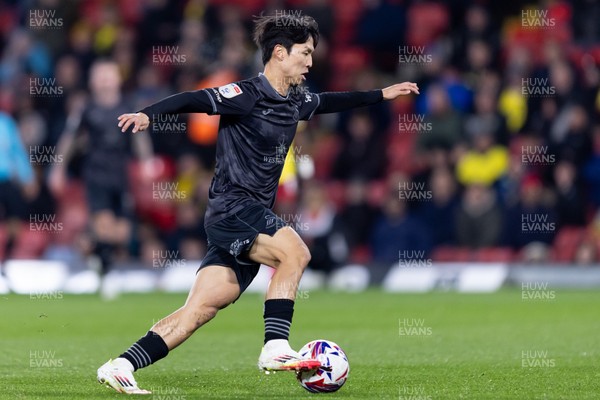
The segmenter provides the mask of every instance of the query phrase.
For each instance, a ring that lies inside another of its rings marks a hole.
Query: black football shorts
[[[269,209],[259,204],[252,204],[238,212],[205,228],[208,239],[208,245],[207,252],[198,270],[210,265],[220,265],[234,269],[240,288],[240,294],[244,292],[258,273],[260,264],[249,259],[247,255],[259,233],[267,234],[273,236],[277,230],[287,225],[284,221]]]

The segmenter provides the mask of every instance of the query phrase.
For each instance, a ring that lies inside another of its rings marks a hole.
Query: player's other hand
[[[402,83],[393,85],[382,89],[383,95],[384,100],[392,100],[396,98],[401,95],[406,95],[411,93],[419,94],[419,89],[416,83],[408,82],[404,82]]]
[[[149,118],[146,114],[139,112],[141,113],[133,113],[123,114],[118,117],[118,125],[121,129],[122,132],[125,132],[132,124],[133,126],[132,133],[135,133],[139,131],[142,131],[148,128],[150,122]]]

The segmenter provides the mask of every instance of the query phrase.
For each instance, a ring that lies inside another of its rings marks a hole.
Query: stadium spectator
[[[579,266],[589,266],[595,264],[599,261],[598,256],[598,250],[596,246],[591,240],[585,240],[579,244],[576,249],[573,262]]]
[[[551,244],[554,238],[556,231],[556,216],[554,210],[548,206],[547,193],[540,178],[534,174],[529,174],[523,180],[520,187],[520,193],[519,202],[514,206],[508,209],[504,221],[504,243],[509,246],[515,249],[520,249],[532,242],[538,242]]]
[[[408,257],[411,258],[421,258],[426,259],[432,249],[432,237],[426,226],[415,216],[409,211],[405,200],[398,199],[398,191],[397,190],[390,190],[384,201],[381,214],[376,221],[371,232],[370,241],[372,252],[372,259],[374,263],[388,266],[398,262],[401,252],[406,252],[411,255],[417,255],[420,257]]]
[[[369,234],[376,216],[377,210],[368,202],[368,190],[367,181],[358,179],[353,179],[346,184],[345,191],[345,207],[337,213],[334,224],[334,230],[341,232],[346,242],[347,248],[352,249],[368,245]]]
[[[594,127],[592,137],[592,155],[585,163],[582,168],[582,173],[588,194],[588,200],[594,208],[598,208],[600,205],[600,124],[596,124]]]
[[[424,201],[419,208],[418,213],[420,219],[425,223],[432,235],[434,246],[447,245],[452,245],[456,244],[455,234],[456,232],[456,219],[459,203],[457,184],[453,174],[447,168],[438,168],[432,171],[429,180],[429,187],[431,191],[431,197],[430,201]]]
[[[456,234],[457,244],[460,246],[476,249],[496,246],[500,244],[503,222],[502,210],[497,201],[494,190],[482,183],[474,183],[467,186],[464,191],[461,203],[456,216]]]
[[[375,124],[368,113],[357,111],[352,113],[348,123],[349,139],[343,143],[342,147],[334,163],[332,173],[332,178],[340,180],[351,180],[355,179],[372,180],[382,179],[386,164],[385,153],[385,145],[382,137],[374,133]]]
[[[3,249],[0,249],[0,256],[9,256],[23,221],[26,220],[29,211],[25,202],[25,198],[32,198],[38,190],[35,179],[33,170],[29,162],[29,156],[22,143],[17,125],[12,117],[4,112],[0,112],[0,221],[7,221],[7,238]]]
[[[450,151],[464,139],[463,136],[462,121],[460,115],[453,109],[447,91],[440,84],[435,84],[430,86],[425,94],[427,101],[427,108],[428,112],[425,119],[426,123],[430,124],[431,129],[418,137],[417,145],[420,150],[425,151],[436,149],[442,149],[446,151]]]
[[[554,167],[553,174],[556,197],[555,210],[556,208],[558,229],[567,226],[584,226],[586,221],[586,207],[582,193],[577,178],[577,168],[575,164],[567,160],[562,160]]]
[[[310,263],[310,267],[327,273],[334,269],[338,263],[346,258],[347,250],[342,249],[342,254],[336,254],[336,249],[332,240],[332,233],[334,225],[335,211],[333,205],[329,202],[325,188],[322,184],[314,182],[306,186],[303,191],[302,200],[297,214],[280,215],[281,219],[298,232],[305,242],[312,256]]]
[[[86,185],[88,203],[91,214],[91,229],[95,246],[95,253],[101,261],[102,273],[106,273],[110,267],[114,253],[126,247],[130,238],[131,225],[128,219],[131,215],[131,207],[126,198],[128,186],[127,173],[127,165],[132,149],[144,160],[148,160],[151,155],[151,145],[147,136],[138,135],[131,139],[128,135],[123,135],[114,123],[117,117],[130,108],[121,93],[121,79],[117,63],[101,60],[94,63],[90,76],[90,88],[93,96],[84,110],[78,116],[74,116],[59,142],[58,151],[64,158],[62,163],[54,164],[50,184],[54,192],[60,194],[64,192],[66,183],[67,165],[72,155],[76,140],[85,133],[88,140],[87,153],[84,161],[83,174]],[[149,177],[150,164],[145,164],[145,177]]]
[[[479,130],[471,133],[472,148],[463,155],[458,162],[456,170],[457,180],[464,185],[478,184],[485,185],[493,185],[507,172],[509,159],[507,149],[495,143],[493,133],[486,130]],[[478,126],[474,129],[485,129],[490,127]]]

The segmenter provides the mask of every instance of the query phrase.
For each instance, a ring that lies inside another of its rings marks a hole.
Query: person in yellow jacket
[[[507,149],[503,146],[497,145],[494,141],[493,134],[485,132],[479,132],[474,135],[473,140],[473,147],[462,156],[457,164],[456,171],[458,181],[463,185],[482,184],[488,186],[493,184],[506,173],[509,163],[509,154]]]

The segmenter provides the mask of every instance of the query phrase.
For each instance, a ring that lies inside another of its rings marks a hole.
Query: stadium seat
[[[42,230],[30,230],[28,224],[22,225],[22,227],[15,242],[15,245],[10,255],[11,259],[39,259],[52,239],[52,235],[60,234],[60,232],[52,233]]]
[[[368,186],[367,197],[369,204],[375,207],[381,207],[387,195],[387,183],[384,179],[383,181],[373,181],[369,182]]]
[[[351,253],[349,257],[349,262],[353,264],[360,264],[367,265],[371,260],[371,253],[369,247],[364,245],[362,246],[358,246],[351,250]]]
[[[317,180],[322,180],[327,179],[330,177],[333,164],[341,148],[342,140],[337,135],[329,134],[318,137],[315,141],[313,148],[313,156],[315,167],[315,171],[314,178]]]
[[[508,263],[514,260],[515,256],[514,252],[511,248],[499,247],[488,247],[474,251],[474,261],[489,263],[490,262],[504,262]]]
[[[436,262],[466,262],[472,260],[472,252],[467,248],[447,246],[441,246],[434,249],[432,253],[432,260]]]
[[[406,38],[408,44],[415,46],[425,46],[433,42],[439,35],[447,30],[449,26],[449,14],[447,8],[443,3],[429,2],[419,2],[410,6],[407,19],[409,25]]]
[[[327,197],[330,202],[335,206],[338,212],[344,208],[346,204],[346,186],[343,182],[339,181],[331,181],[326,184]]]
[[[553,247],[554,260],[560,262],[572,262],[574,258],[577,247],[582,242],[585,237],[586,229],[578,227],[563,227],[558,232],[556,236],[552,247]]]

